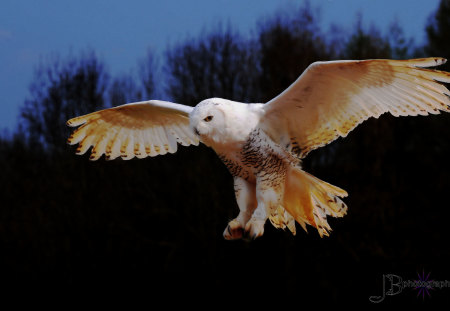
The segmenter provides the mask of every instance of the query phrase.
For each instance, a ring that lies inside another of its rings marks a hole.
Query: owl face
[[[212,140],[218,142],[222,140],[225,134],[226,126],[226,116],[224,110],[224,104],[219,101],[215,99],[208,99],[201,102],[195,107],[190,116],[190,125],[194,133],[199,136],[202,141],[207,144]]]
[[[216,151],[222,147],[230,148],[233,144],[245,142],[252,129],[256,126],[259,121],[259,116],[251,109],[249,110],[248,104],[241,103],[219,98],[210,98],[199,103],[193,110],[190,115],[190,126],[193,132],[199,137],[200,141],[216,150]],[[259,104],[251,104],[255,106]]]

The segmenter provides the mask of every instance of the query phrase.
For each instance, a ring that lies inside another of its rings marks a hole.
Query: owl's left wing
[[[263,114],[260,125],[275,142],[284,145],[290,144],[296,150],[300,157],[306,156],[308,152],[332,142],[340,136],[344,137],[359,124],[371,117],[378,118],[381,114],[388,112],[395,116],[408,116],[437,114],[441,111],[450,111],[450,92],[441,82],[450,83],[450,73],[422,68],[440,65],[447,61],[442,58],[427,58],[407,60],[374,60],[317,62],[310,65],[305,71],[291,86],[278,96],[263,106]]]
[[[189,126],[189,114],[193,108],[188,106],[162,101],[152,100],[123,105],[95,112],[68,120],[66,124],[72,127],[81,126],[68,138],[68,143],[73,145],[79,143],[77,154],[83,154],[93,145],[90,160],[96,160],[105,154],[108,161],[120,156],[126,160],[135,157],[141,158],[177,152],[177,143],[185,146],[199,144],[199,140],[195,134]]]

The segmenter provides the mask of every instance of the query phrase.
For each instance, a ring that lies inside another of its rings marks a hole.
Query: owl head
[[[209,146],[213,142],[220,142],[225,138],[227,125],[229,121],[227,117],[227,112],[230,108],[226,100],[218,98],[211,98],[202,101],[196,106],[190,115],[190,125],[194,133],[199,136],[202,141]]]
[[[210,98],[199,103],[193,110],[190,115],[190,126],[194,133],[199,136],[200,140],[205,144],[213,147],[219,144],[234,143],[240,140],[244,141],[247,137],[249,133],[250,123],[254,123],[256,119],[249,120],[248,106],[249,105],[220,98]]]

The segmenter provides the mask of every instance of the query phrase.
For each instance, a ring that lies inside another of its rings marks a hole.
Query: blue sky
[[[149,47],[161,53],[167,46],[216,26],[218,22],[230,24],[238,31],[245,35],[250,35],[255,29],[257,23],[280,9],[297,7],[301,0],[175,0],[146,1],[130,0],[125,1],[113,0],[80,0],[76,1],[56,0],[0,0],[0,129],[5,128],[13,129],[16,123],[19,110],[28,94],[28,87],[33,76],[33,71],[40,58],[56,52],[65,57],[72,51],[75,55],[84,50],[93,49],[104,62],[113,76],[136,69],[137,61],[145,56]],[[385,34],[388,26],[396,18],[408,37],[413,37],[416,43],[422,43],[425,38],[424,28],[428,18],[438,7],[439,0],[310,0],[311,5],[320,9],[321,24],[323,31],[327,31],[332,23],[350,31],[358,12],[362,14],[365,26],[375,25]]]

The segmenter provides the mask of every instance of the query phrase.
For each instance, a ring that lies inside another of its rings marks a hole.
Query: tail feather
[[[296,234],[295,220],[291,214],[290,214],[280,205],[278,208],[273,211],[269,217],[269,219],[273,226],[280,229],[284,229],[288,228],[292,233],[293,235],[297,235]],[[305,226],[303,223],[302,227],[304,226],[305,229]]]
[[[347,212],[347,207],[340,197],[347,197],[346,191],[323,181],[311,175],[296,167],[291,167],[288,172],[286,181],[283,205],[284,208],[307,232],[305,224],[309,224],[317,229],[321,237],[328,236],[331,229],[327,221],[327,216],[338,217],[344,216]]]

